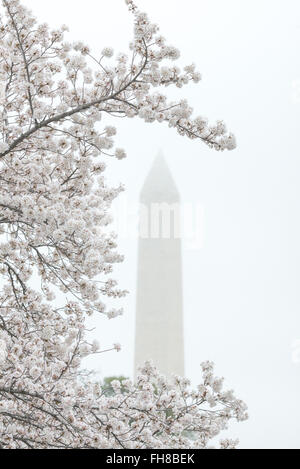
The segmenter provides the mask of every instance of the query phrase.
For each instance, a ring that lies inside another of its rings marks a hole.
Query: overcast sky
[[[207,116],[210,120],[223,119],[238,138],[238,149],[229,153],[216,153],[200,142],[185,139],[161,124],[150,125],[139,121],[120,121],[117,144],[127,150],[129,158],[121,162],[109,162],[108,177],[114,183],[125,182],[127,190],[124,202],[130,206],[137,203],[142,184],[159,149],[163,150],[184,203],[203,207],[203,240],[200,248],[194,249],[186,242],[183,247],[186,356],[186,375],[197,385],[200,362],[207,359],[215,361],[219,373],[248,405],[251,418],[248,422],[231,427],[228,434],[240,438],[242,448],[300,448],[300,364],[292,344],[300,338],[300,229],[299,216],[300,194],[299,180],[300,54],[300,2],[294,0],[137,0],[138,5],[149,13],[169,42],[181,49],[181,64],[196,63],[203,76],[202,83],[169,94],[188,98],[196,113]],[[33,9],[41,21],[57,26],[64,23],[70,27],[72,38],[85,40],[97,54],[105,46],[112,46],[118,51],[126,52],[132,29],[131,18],[122,0],[23,0],[26,5]],[[121,286],[131,291],[125,302],[126,317],[109,322],[94,320],[95,333],[104,347],[116,342],[122,342],[123,352],[108,354],[88,362],[104,376],[114,374],[133,375],[133,357],[137,248],[136,240],[120,236],[120,251],[126,255],[126,261],[115,271]]]

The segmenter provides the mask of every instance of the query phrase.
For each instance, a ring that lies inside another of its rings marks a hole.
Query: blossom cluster
[[[103,352],[97,342],[89,343],[85,322],[88,315],[99,314],[111,319],[124,313],[121,309],[107,307],[105,298],[121,298],[126,294],[110,276],[116,263],[122,262],[123,257],[117,253],[116,235],[110,232],[110,206],[124,187],[108,188],[104,175],[106,157],[126,158],[126,151],[115,146],[116,128],[105,123],[105,117],[139,117],[148,122],[165,122],[182,134],[194,139],[198,138],[213,148],[220,150],[235,148],[235,140],[221,121],[212,126],[202,117],[192,118],[192,109],[185,100],[171,104],[159,89],[172,85],[180,87],[192,81],[197,83],[201,78],[194,65],[185,67],[183,71],[168,63],[180,57],[177,49],[168,45],[145,14],[140,12],[131,0],[127,4],[134,17],[134,35],[128,54],[114,55],[114,51],[107,47],[102,50],[100,59],[95,58],[87,45],[81,42],[71,44],[64,39],[65,27],[52,32],[46,24],[39,24],[29,11],[17,0],[2,0],[0,22],[0,151],[0,382],[0,448],[83,448],[206,447],[211,439],[224,429],[231,418],[245,419],[245,407],[229,393],[221,393],[221,383],[213,378],[211,365],[204,365],[204,384],[195,392],[189,391],[187,381],[178,378],[171,385],[148,363],[142,371],[137,383],[126,383],[126,396],[120,394],[116,382],[114,395],[109,397],[82,372],[81,361],[89,355]],[[39,286],[32,287],[32,278],[39,278]],[[59,306],[56,298],[58,294],[66,300]],[[234,442],[222,442],[223,447],[232,447]],[[111,350],[120,351],[120,344],[115,344]],[[203,409],[206,404],[214,410]]]
[[[0,380],[0,393],[2,398],[0,404],[0,443],[2,448],[24,448],[139,449],[167,449],[171,448],[198,449],[208,449],[213,448],[211,441],[227,428],[230,420],[244,421],[247,417],[245,404],[234,397],[233,391],[223,391],[223,380],[215,377],[213,373],[213,365],[208,362],[202,364],[203,381],[195,390],[191,390],[189,380],[176,376],[168,380],[158,372],[150,362],[141,368],[137,381],[133,383],[129,380],[116,380],[111,383],[112,392],[107,393],[107,389],[96,382],[76,381],[73,376],[78,375],[80,359],[75,358],[87,352],[74,349],[66,363],[59,359],[62,349],[67,350],[68,345],[61,346],[51,335],[52,340],[47,338],[47,358],[41,357],[38,364],[30,355],[30,342],[22,344],[25,356],[22,364],[18,363],[18,352],[15,345],[10,348],[7,367],[11,370],[10,379]],[[220,449],[232,449],[236,447],[238,440],[220,440]],[[26,361],[29,372],[26,378],[21,377],[23,365]]]

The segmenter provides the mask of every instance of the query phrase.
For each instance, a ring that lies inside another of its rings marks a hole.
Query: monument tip
[[[140,198],[141,202],[159,202],[164,203],[179,202],[180,198],[178,190],[167,162],[161,149],[157,155],[147,176],[141,191]]]

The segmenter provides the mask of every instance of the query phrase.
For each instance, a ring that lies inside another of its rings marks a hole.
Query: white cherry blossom
[[[113,384],[113,394],[109,395],[82,370],[82,358],[104,352],[97,342],[89,343],[86,322],[87,316],[99,314],[106,318],[112,319],[123,314],[122,309],[106,307],[105,297],[121,299],[126,293],[110,278],[114,265],[124,260],[117,252],[116,237],[109,229],[111,204],[123,189],[122,185],[115,188],[108,187],[104,175],[108,158],[124,159],[126,151],[115,146],[116,128],[106,123],[106,116],[132,118],[138,117],[148,122],[165,122],[181,135],[200,140],[215,150],[232,150],[236,141],[221,121],[211,126],[204,117],[193,117],[193,110],[186,101],[170,102],[161,90],[169,86],[181,87],[202,78],[193,64],[182,70],[171,62],[179,58],[179,51],[166,43],[159,30],[131,0],[126,0],[134,22],[134,35],[127,54],[121,53],[113,60],[114,51],[106,47],[94,56],[88,46],[82,42],[68,43],[64,37],[67,27],[52,31],[46,24],[39,24],[30,12],[17,0],[2,0],[0,19],[0,79],[1,83],[0,132],[0,269],[1,281],[0,306],[0,448],[207,448],[212,439],[225,429],[231,419],[243,420],[247,417],[245,405],[230,392],[222,391],[223,382],[213,376],[213,369],[210,363],[203,364],[203,381],[197,390],[191,390],[188,381],[177,376],[170,382],[149,363],[144,366],[136,383],[129,380]],[[235,441],[224,440],[220,447],[229,448],[236,446]],[[56,299],[58,290],[66,302],[58,305]],[[32,278],[39,278],[39,284],[33,289]],[[119,352],[122,346],[115,344],[110,349]]]

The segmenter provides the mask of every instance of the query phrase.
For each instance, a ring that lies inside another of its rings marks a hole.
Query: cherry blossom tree
[[[29,11],[17,0],[2,0],[0,24],[0,125],[0,269],[1,281],[0,306],[0,448],[206,448],[231,419],[243,420],[247,417],[245,404],[234,397],[233,392],[222,392],[222,381],[214,377],[212,363],[202,364],[203,382],[195,391],[191,390],[188,381],[179,377],[167,381],[150,363],[145,364],[136,383],[116,380],[111,384],[114,392],[107,395],[104,389],[82,371],[81,362],[85,356],[102,352],[98,344],[89,342],[85,324],[87,317],[98,313],[110,319],[122,314],[122,310],[106,308],[104,297],[121,298],[125,294],[110,277],[114,264],[124,260],[116,251],[116,238],[109,231],[111,203],[123,188],[109,188],[103,175],[107,157],[125,158],[125,151],[114,146],[115,128],[104,123],[105,116],[134,118],[139,117],[147,122],[165,122],[181,135],[200,140],[216,150],[232,150],[235,146],[234,135],[228,134],[223,121],[210,126],[204,117],[192,117],[192,109],[186,101],[169,102],[161,90],[170,85],[179,87],[202,79],[192,64],[182,71],[171,63],[179,57],[177,49],[166,44],[157,27],[129,0],[127,4],[134,20],[134,34],[128,55],[120,54],[115,57],[112,49],[104,47],[98,59],[83,42],[71,44],[64,40],[65,27],[52,32],[46,24],[39,24]],[[225,440],[220,447],[234,447],[236,442]],[[57,292],[66,300],[59,306],[56,298]],[[111,347],[119,352],[119,344]]]

